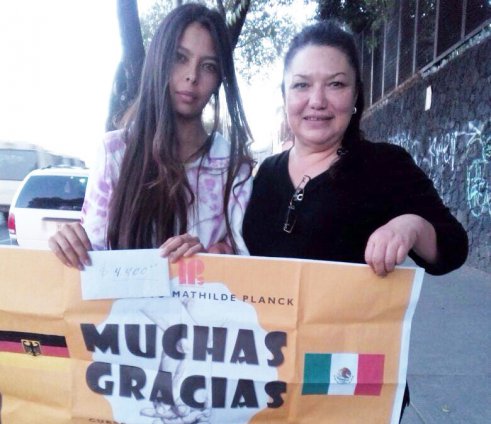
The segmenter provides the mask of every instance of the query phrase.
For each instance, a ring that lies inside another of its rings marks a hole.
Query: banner
[[[218,424],[261,423],[398,423],[405,383],[411,321],[421,287],[423,270],[419,268],[399,268],[385,278],[377,277],[368,266],[314,261],[259,258],[219,255],[198,255],[170,266],[169,295],[160,297],[136,297],[100,300],[82,300],[81,272],[63,266],[52,253],[0,247],[0,424],[42,423],[179,424],[210,423]],[[126,255],[119,268],[105,271],[125,276],[125,284],[141,284],[148,270],[134,265]]]

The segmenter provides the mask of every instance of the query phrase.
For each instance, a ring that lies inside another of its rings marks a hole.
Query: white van
[[[56,164],[56,156],[39,146],[33,144],[21,142],[16,142],[0,141],[0,210],[6,220],[13,197],[17,189],[22,181],[30,171]]]

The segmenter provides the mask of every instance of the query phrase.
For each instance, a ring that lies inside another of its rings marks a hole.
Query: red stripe
[[[49,346],[45,346],[41,345],[41,354],[46,356],[65,357],[69,357],[68,347]],[[26,353],[21,343],[14,342],[0,341],[0,352],[22,353]]]
[[[21,344],[16,342],[0,341],[0,352],[1,352],[24,353],[26,353],[25,352]]]
[[[64,357],[69,357],[68,347],[64,347],[46,346],[41,346],[41,350],[42,354],[47,356]]]
[[[357,383],[354,394],[357,395],[364,395],[379,396],[381,392],[383,382],[384,366],[384,355],[380,354],[360,354],[358,360],[358,370]]]

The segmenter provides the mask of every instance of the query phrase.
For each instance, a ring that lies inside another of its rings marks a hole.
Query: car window
[[[48,209],[69,210],[80,211],[83,203],[87,181],[87,177],[69,176],[54,176],[34,175],[28,179],[20,193],[16,203],[16,208],[29,208]]]
[[[0,149],[0,180],[14,180],[21,181],[31,171],[38,168],[37,152],[34,150],[8,149]]]

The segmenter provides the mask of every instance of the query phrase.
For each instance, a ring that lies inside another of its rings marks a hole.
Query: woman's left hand
[[[423,218],[417,215],[409,214],[397,216],[386,224],[380,227],[372,233],[368,240],[365,252],[365,261],[373,270],[377,275],[384,276],[393,271],[396,265],[402,263],[406,258],[411,248],[424,259],[429,262],[435,262],[437,252],[436,243],[436,234],[433,226]]]
[[[186,233],[182,235],[172,237],[166,240],[160,247],[160,256],[164,257],[168,257],[171,263],[175,263],[176,262],[183,257],[188,257],[200,252],[205,252],[204,247],[198,238]]]

